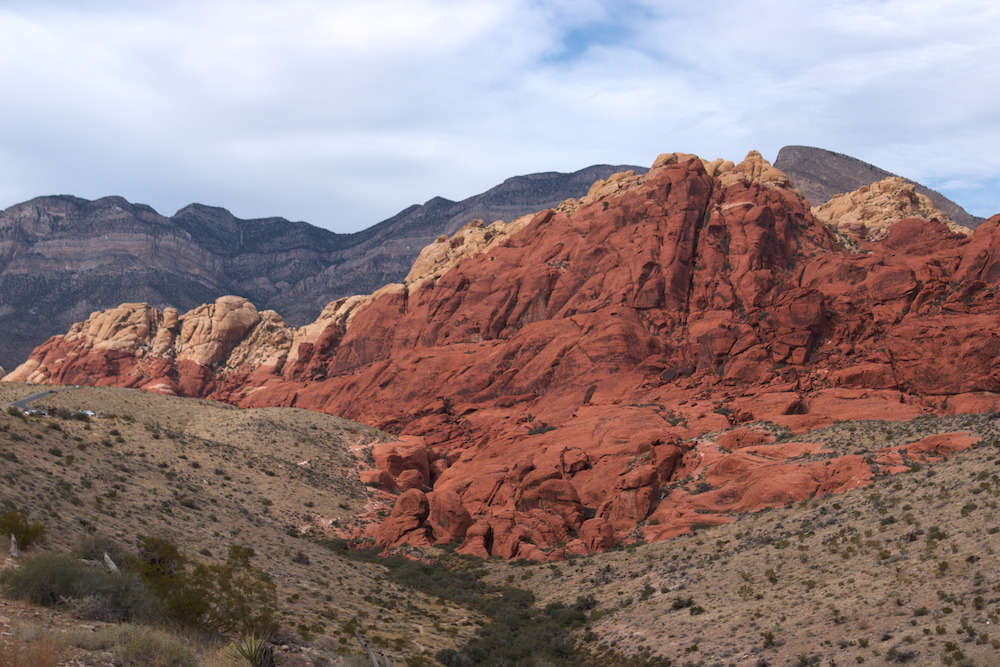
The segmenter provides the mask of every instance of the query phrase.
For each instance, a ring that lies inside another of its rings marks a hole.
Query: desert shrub
[[[151,588],[162,598],[167,598],[174,589],[183,575],[187,563],[187,559],[178,546],[165,539],[153,537],[140,537],[137,562],[132,566],[146,581]]]
[[[15,510],[10,510],[0,515],[0,538],[5,538],[11,534],[15,537],[20,548],[25,550],[44,541],[45,527],[42,523],[30,523],[23,512]]]
[[[472,664],[470,659],[464,656],[454,649],[450,648],[446,648],[438,651],[434,656],[437,661],[446,667],[468,667]]]
[[[97,535],[90,535],[81,540],[70,553],[77,558],[94,561],[102,561],[105,553],[120,567],[130,556],[120,544],[108,537]]]
[[[227,560],[222,565],[191,562],[175,544],[161,538],[143,537],[140,542],[139,560],[135,567],[164,602],[168,618],[180,624],[219,634],[235,633],[270,632],[276,629],[274,610],[276,602],[276,588],[268,575],[249,563],[254,554],[253,549],[238,545],[230,546]]]
[[[274,583],[265,572],[249,564],[254,550],[244,547],[232,545],[226,563],[209,565],[198,563],[186,578],[183,588],[167,601],[169,610],[179,620],[213,632],[222,633],[233,633],[270,632],[276,630],[274,611],[277,597]]]
[[[74,597],[81,579],[89,578],[91,568],[65,555],[56,553],[44,553],[30,558],[19,567],[5,572],[0,579],[0,586],[9,596],[44,606],[54,606],[59,604],[61,600]]]
[[[140,577],[131,573],[115,574],[101,568],[85,564],[65,554],[43,553],[29,559],[19,567],[8,571],[0,577],[0,586],[9,596],[45,606],[58,606],[65,607],[81,618],[111,622],[132,621],[151,621],[158,616],[159,606],[155,598]]]

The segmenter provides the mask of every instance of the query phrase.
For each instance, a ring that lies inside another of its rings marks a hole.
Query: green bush
[[[143,537],[140,542],[139,562],[134,566],[163,601],[169,618],[181,624],[214,633],[267,633],[276,630],[274,615],[277,597],[275,585],[268,575],[249,563],[255,552],[250,548],[238,545],[231,545],[225,564],[192,563],[175,544],[161,538]]]
[[[132,573],[115,574],[96,566],[88,565],[67,555],[56,553],[42,553],[27,560],[19,567],[8,571],[0,577],[0,586],[9,596],[45,606],[60,606],[68,609],[81,618],[111,622],[133,621],[152,622],[159,614],[159,604],[140,577]]]
[[[272,632],[278,629],[273,615],[277,599],[275,585],[265,573],[249,563],[249,557],[239,553],[242,547],[232,546],[226,563],[209,565],[199,563],[185,579],[183,588],[167,600],[168,609],[177,620],[217,633],[233,633]]]
[[[45,527],[42,523],[30,523],[24,513],[16,510],[10,510],[0,515],[0,538],[5,538],[11,534],[15,537],[20,548],[26,550],[44,541]]]
[[[219,564],[207,564],[192,561],[167,539],[141,538],[138,557],[113,549],[114,545],[106,539],[93,539],[77,548],[78,553],[94,560],[113,550],[120,559],[121,573],[112,573],[101,566],[91,565],[65,554],[43,553],[28,559],[21,566],[0,575],[0,588],[13,597],[46,606],[62,606],[81,618],[111,622],[168,620],[209,633],[224,634],[270,633],[276,630],[275,611],[277,598],[275,584],[266,573],[252,565],[253,549],[238,545],[231,545],[226,562]]]

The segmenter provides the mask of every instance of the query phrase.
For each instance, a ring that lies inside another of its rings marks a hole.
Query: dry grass
[[[57,657],[57,643],[51,635],[41,635],[33,632],[29,633],[18,627],[8,636],[0,636],[0,667],[54,667],[58,664]]]

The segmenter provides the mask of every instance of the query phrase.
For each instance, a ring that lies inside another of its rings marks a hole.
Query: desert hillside
[[[255,553],[251,561],[268,575],[276,587],[274,615],[282,636],[292,643],[315,642],[313,655],[335,657],[361,651],[354,634],[358,632],[395,656],[428,654],[465,640],[479,623],[477,614],[394,582],[379,564],[348,559],[322,543],[332,524],[352,525],[358,516],[382,507],[373,490],[362,485],[356,472],[374,445],[390,436],[367,427],[331,416],[291,409],[244,410],[217,403],[111,388],[70,388],[37,401],[31,408],[49,412],[44,416],[0,413],[0,472],[4,478],[0,512],[18,511],[45,528],[45,542],[22,555],[28,559],[37,551],[72,553],[99,559],[106,550],[120,565],[139,551],[140,538],[153,537],[174,543],[191,559],[210,564],[223,562],[231,545],[250,547]],[[5,384],[0,392],[2,404],[38,391],[38,387]],[[437,623],[453,630],[428,633],[425,626]],[[99,412],[99,417],[80,414],[84,410]]]

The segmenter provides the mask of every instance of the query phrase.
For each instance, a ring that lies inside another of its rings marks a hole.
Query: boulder
[[[407,545],[414,546],[430,546],[431,542],[429,528],[426,523],[430,510],[427,497],[422,491],[411,489],[402,493],[397,499],[390,516],[380,524],[375,537],[376,545],[384,547]]]

